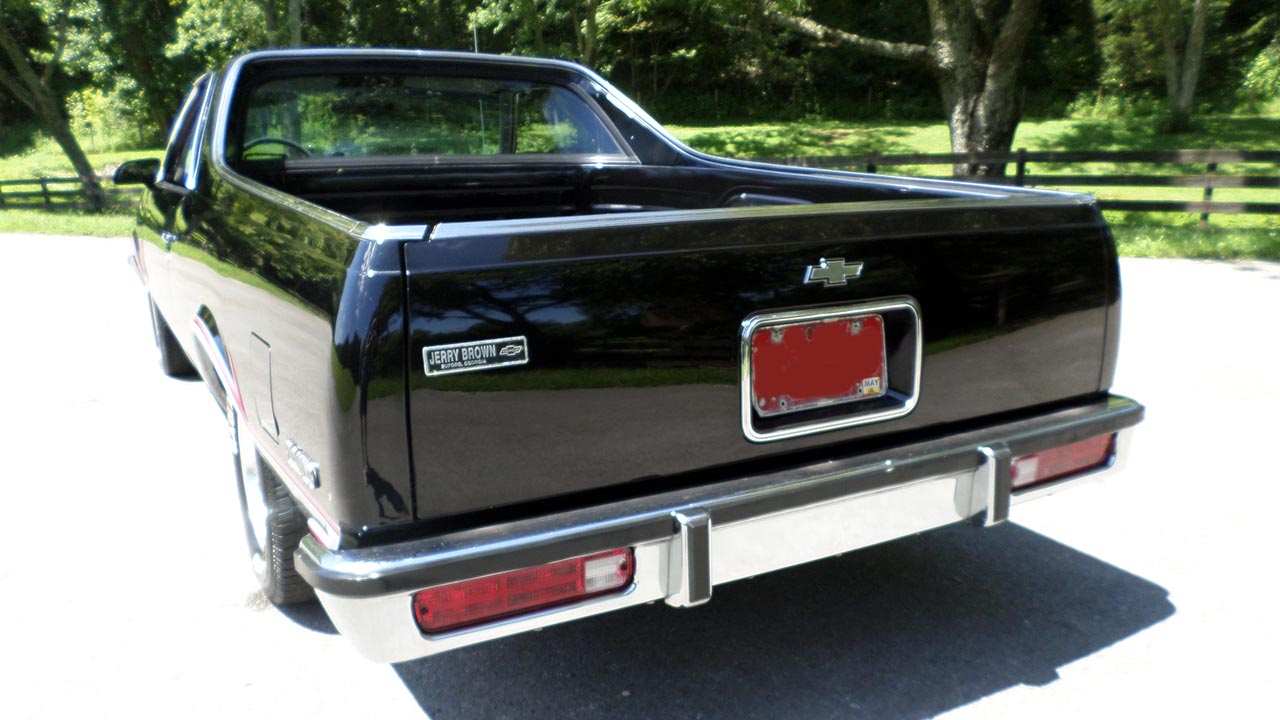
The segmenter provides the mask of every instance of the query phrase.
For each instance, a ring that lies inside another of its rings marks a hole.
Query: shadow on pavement
[[[431,718],[512,717],[863,717],[926,718],[1020,684],[1042,685],[1057,679],[1057,669],[1164,620],[1176,612],[1163,588],[1017,525],[1007,524],[983,531],[957,525],[828,560],[716,588],[711,604],[691,609],[644,606],[394,666],[407,687]]]
[[[1273,280],[1280,280],[1280,262],[1270,261],[1233,262],[1231,266],[1234,270],[1251,274]]]
[[[317,600],[298,605],[277,606],[277,610],[283,615],[298,625],[314,632],[332,635],[339,634],[323,607]]]

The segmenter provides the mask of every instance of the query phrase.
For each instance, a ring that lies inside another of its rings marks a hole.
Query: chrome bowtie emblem
[[[861,276],[864,263],[860,262],[846,263],[843,258],[822,258],[817,266],[807,266],[804,282],[809,283],[822,282],[824,286],[845,285],[849,279],[857,279]]]

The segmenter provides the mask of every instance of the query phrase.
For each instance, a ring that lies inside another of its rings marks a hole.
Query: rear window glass
[[[621,146],[585,99],[566,87],[543,83],[473,78],[446,77],[353,75],[347,76],[294,77],[267,81],[251,89],[245,105],[241,136],[233,141],[227,155],[245,160],[310,157],[475,156],[624,156]]]

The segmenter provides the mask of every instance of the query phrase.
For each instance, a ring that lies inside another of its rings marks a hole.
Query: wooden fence
[[[90,209],[92,206],[78,177],[44,178],[0,181],[0,209],[42,209],[49,210]],[[137,200],[140,190],[139,186],[129,185],[118,187],[108,180],[101,180],[107,208],[131,207]]]
[[[1050,151],[1032,152],[1020,149],[1005,153],[863,155],[859,156],[767,158],[761,161],[819,168],[856,169],[876,174],[883,167],[1007,164],[1007,177],[983,179],[984,182],[1051,187],[1188,187],[1202,189],[1202,198],[1198,201],[1105,199],[1098,202],[1104,210],[1199,213],[1204,221],[1211,214],[1232,214],[1247,213],[1280,214],[1280,202],[1222,202],[1213,200],[1215,188],[1280,188],[1280,151],[1197,150],[1141,151]],[[1042,174],[1029,172],[1029,164],[1039,165],[1138,164],[1160,166],[1203,166],[1204,171],[1191,174]],[[1267,163],[1273,166],[1269,174],[1220,174],[1226,164]],[[948,175],[931,177],[965,180]]]
[[[761,158],[760,161],[818,168],[856,169],[874,173],[885,167],[977,165],[999,163],[1009,165],[1007,177],[982,180],[986,182],[1053,187],[1186,187],[1202,189],[1200,201],[1104,199],[1098,203],[1105,210],[1200,213],[1204,221],[1212,214],[1262,213],[1280,215],[1280,202],[1214,202],[1214,190],[1221,188],[1249,188],[1280,189],[1280,151],[1196,150],[1095,152],[1091,151],[1051,151],[1031,152],[1021,149],[1005,153],[965,154],[913,154],[810,157]],[[86,209],[90,206],[78,178],[46,178],[0,181],[0,208]],[[1029,165],[1086,165],[1098,163],[1172,166],[1184,171],[1203,167],[1203,171],[1186,174],[1044,174],[1030,172]],[[105,179],[103,185],[109,207],[127,207],[137,200],[138,186],[116,187]],[[1222,174],[1225,165],[1260,162],[1273,166],[1269,174]],[[953,179],[951,175],[931,176]]]

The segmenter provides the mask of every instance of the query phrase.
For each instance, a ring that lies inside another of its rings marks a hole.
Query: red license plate
[[[888,387],[883,317],[878,313],[856,316],[767,326],[756,329],[751,338],[751,386],[753,407],[759,415],[766,417],[883,396]]]

